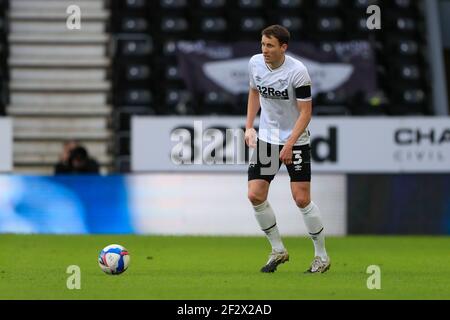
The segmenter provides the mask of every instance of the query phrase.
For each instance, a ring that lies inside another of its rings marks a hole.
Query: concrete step
[[[40,0],[14,0],[10,2],[10,9],[14,11],[18,10],[22,11],[22,10],[26,11],[35,9],[37,8],[51,10],[57,9],[59,10],[64,9],[64,11],[71,5],[75,4],[79,6],[82,13],[84,9],[86,10],[92,10],[94,9],[99,10],[104,8],[104,0],[76,0],[78,1],[58,0],[46,1]]]
[[[59,160],[59,155],[57,154],[14,154],[14,163],[17,164],[26,165],[41,164],[52,165],[56,164]],[[114,161],[111,156],[104,154],[96,154],[89,152],[90,156],[96,159],[99,163],[105,165],[110,164]]]
[[[14,166],[13,170],[14,174],[28,175],[32,175],[47,176],[53,175],[54,171],[54,170],[53,166],[47,165],[26,165],[14,164]]]
[[[73,32],[71,33],[54,34],[40,33],[23,33],[9,34],[8,39],[10,44],[27,43],[27,44],[34,43],[43,44],[41,43],[56,44],[70,43],[83,44],[104,44],[108,42],[111,37],[107,34],[88,33],[82,32]]]
[[[80,44],[72,45],[68,44],[58,45],[25,44],[24,44],[10,44],[10,57],[25,56],[58,56],[62,57],[71,56],[79,56],[102,57],[107,55],[107,47],[103,44],[88,44],[78,45]]]
[[[10,33],[28,33],[32,34],[41,33],[64,33],[70,34],[74,32],[93,33],[106,33],[106,24],[101,21],[84,22],[82,19],[81,30],[72,30],[68,29],[65,23],[50,21],[43,22],[41,21],[19,21],[11,21],[9,26],[10,30]]]
[[[94,131],[87,131],[80,129],[76,130],[56,131],[33,131],[31,130],[27,131],[20,129],[14,130],[14,141],[49,141],[47,140],[56,141],[64,141],[72,139],[80,140],[93,141],[109,141],[112,137],[112,132],[104,130]]]
[[[44,175],[48,176],[53,175],[54,171],[54,169],[52,165],[48,165],[36,164],[32,165],[28,164],[23,165],[19,164],[15,164],[13,169],[14,173],[15,174],[40,175]],[[113,172],[112,166],[110,165],[101,165],[100,170],[100,174],[105,175],[109,173]]]
[[[96,105],[76,105],[70,106],[66,105],[62,106],[46,106],[26,105],[24,106],[7,106],[7,114],[11,116],[17,116],[15,117],[26,116],[44,117],[55,116],[102,116],[106,117],[112,114],[112,106]]]
[[[10,20],[13,21],[19,20],[26,21],[59,21],[66,22],[70,14],[66,14],[66,10],[57,10],[45,8],[37,8],[33,9],[24,11],[20,10],[21,11],[12,10],[10,13]],[[110,12],[106,10],[83,10],[81,14],[82,23],[88,21],[107,21],[110,16]]]
[[[71,105],[107,105],[107,93],[38,93],[16,92],[11,92],[10,97],[11,105],[24,105],[47,106],[65,106],[69,101]]]
[[[57,81],[47,80],[45,81],[13,81],[9,83],[10,91],[21,92],[42,92],[46,91],[55,92],[109,92],[111,86],[110,82],[106,81],[79,81],[63,80]]]
[[[58,69],[32,68],[12,68],[10,71],[10,75],[11,81],[36,80],[43,81],[47,80],[62,81],[69,79],[73,80],[94,81],[101,81],[107,78],[107,69],[66,69],[62,68]]]
[[[57,162],[62,150],[62,143],[70,139],[80,140],[92,156],[100,162],[102,174],[111,171],[114,160],[111,154],[113,133],[110,128],[112,107],[107,104],[112,85],[108,80],[108,69],[111,65],[111,60],[108,56],[108,47],[111,38],[107,32],[107,26],[111,14],[104,0],[14,0],[10,2],[9,19],[9,53],[8,66],[10,70],[10,104],[7,108],[8,114],[14,117],[13,125],[14,141],[14,172],[30,174],[53,174],[53,165]],[[70,14],[66,12],[69,5],[78,5],[81,10],[81,30],[68,30],[66,22]]]
[[[110,58],[106,57],[90,56],[43,56],[39,57],[29,56],[22,56],[18,57],[11,57],[8,61],[9,67],[56,67],[91,68],[108,67],[111,62]]]
[[[47,118],[25,117],[14,118],[13,125],[14,132],[22,131],[35,132],[45,132],[72,131],[82,130],[89,132],[93,131],[95,132],[108,130],[108,120],[104,117],[88,117],[90,118],[82,117],[53,117]]]
[[[46,141],[34,141],[30,142],[24,141],[16,141],[14,144],[14,154],[20,155],[43,154],[47,154],[58,157],[62,153],[63,147],[64,142]],[[109,144],[104,142],[88,141],[80,141],[80,144],[86,148],[90,154],[95,155],[108,155],[110,148]]]

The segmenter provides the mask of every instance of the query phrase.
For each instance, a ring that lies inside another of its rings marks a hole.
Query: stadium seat
[[[229,95],[223,92],[210,91],[202,95],[200,98],[202,102],[202,114],[212,115],[216,114],[221,115],[229,115],[234,113],[232,107],[230,97]]]
[[[244,16],[233,16],[231,23],[232,27],[230,31],[231,32],[236,35],[236,41],[241,40],[248,40],[253,41],[259,38],[261,31],[266,25],[266,21],[264,17],[258,16],[251,16],[248,15]]]
[[[240,30],[243,32],[247,32],[251,33],[260,32],[265,26],[265,21],[263,18],[259,17],[255,17],[245,16],[247,17],[242,17],[240,21]]]
[[[162,113],[170,115],[192,115],[196,114],[196,110],[192,105],[193,96],[187,89],[171,88],[167,88],[163,101],[164,105],[164,109]]]
[[[167,64],[165,68],[164,76],[166,83],[175,84],[182,84],[182,78],[180,72],[180,70],[178,64]]]
[[[393,66],[390,70],[390,75],[391,79],[397,79],[397,81],[401,81],[404,83],[414,84],[418,85],[421,83],[424,76],[421,66],[416,64],[412,64],[397,62],[397,64]]]
[[[152,92],[148,89],[131,88],[117,95],[116,102],[117,100],[117,105],[142,106],[151,106],[153,102],[153,96]]]
[[[322,116],[346,116],[350,115],[350,112],[346,106],[315,106],[313,109],[313,115]]]
[[[165,41],[162,46],[163,46],[163,49],[162,49],[164,57],[174,58],[176,55],[177,46],[176,45],[176,40],[172,39],[170,40],[165,40]]]
[[[409,114],[425,114],[429,111],[426,109],[428,106],[426,99],[427,99],[426,91],[427,89],[421,86],[408,85],[403,83],[397,83],[392,83],[390,86],[392,92],[391,94],[393,103],[388,108],[391,114],[396,114],[394,115],[402,114],[400,115]]]
[[[315,15],[309,22],[313,24],[310,31],[307,31],[311,34],[311,38],[317,41],[338,41],[343,38],[344,22],[339,16],[335,15]]]
[[[148,21],[145,17],[139,17],[127,16],[122,18],[121,22],[120,26],[121,24],[120,32],[129,33],[146,33],[150,32],[150,27]]]
[[[129,57],[127,58],[150,56],[153,52],[153,42],[151,37],[144,35],[140,34],[136,35],[128,34],[126,35],[122,35],[117,38],[117,48],[116,55],[123,57]]]
[[[113,2],[118,3],[119,7],[119,8],[122,12],[125,11],[132,11],[143,10],[149,7],[149,2],[146,0],[124,0],[122,1],[115,1]]]
[[[395,10],[404,12],[405,13],[412,13],[417,9],[416,4],[417,6],[417,1],[405,0],[394,0],[386,2],[386,6],[391,10]]]
[[[315,6],[318,10],[334,10],[332,11],[339,9],[341,4],[341,0],[318,0],[314,2]]]
[[[206,11],[199,11],[191,13],[190,19],[192,22],[191,27],[191,34],[194,39],[210,40],[223,41],[227,39],[229,35],[229,25],[226,17],[222,12],[214,13],[210,13]]]
[[[174,11],[186,9],[188,5],[188,1],[186,0],[159,0],[159,5],[162,10]]]
[[[300,33],[305,33],[306,31],[306,23],[304,18],[298,15],[292,14],[285,14],[281,13],[283,14],[278,14],[273,16],[273,19],[272,24],[278,24],[283,26],[288,29],[292,33],[296,34],[298,37]]]
[[[183,16],[176,16],[172,15],[170,16],[163,16],[161,19],[159,27],[160,32],[161,32],[166,35],[168,34],[170,35],[177,36],[180,38],[187,34],[190,28],[190,24],[188,20]]]
[[[227,30],[227,20],[222,17],[214,17],[208,16],[210,17],[206,17],[202,18],[200,25],[201,25],[200,30],[201,32],[205,34],[212,33],[222,33]]]
[[[289,29],[294,39],[302,41],[313,41],[325,48],[332,48],[331,42],[361,40],[369,41],[375,48],[377,80],[380,90],[387,95],[382,108],[377,98],[373,100],[373,105],[364,97],[359,108],[355,106],[356,98],[333,92],[324,93],[317,98],[321,108],[320,112],[329,112],[336,115],[349,113],[377,115],[385,111],[390,112],[384,105],[399,103],[406,107],[423,104],[422,100],[427,98],[428,88],[421,86],[427,78],[427,69],[424,57],[423,20],[417,2],[410,0],[394,0],[383,3],[379,0],[276,0],[269,2],[261,0],[156,0],[152,2],[141,0],[118,1],[119,28],[115,31],[119,34],[115,66],[120,77],[115,78],[124,98],[115,100],[125,106],[125,99],[133,106],[138,106],[145,100],[155,106],[157,114],[246,114],[246,94],[226,100],[222,91],[203,95],[188,93],[178,67],[176,42],[181,40],[242,41],[258,41],[262,29],[270,24],[281,24]],[[383,32],[368,30],[366,9],[371,5],[383,6],[382,22]],[[397,87],[392,87],[389,79],[395,79],[398,83]]]
[[[354,9],[363,10],[365,11],[369,6],[374,5],[378,5],[380,4],[380,0],[350,0],[350,10]]]
[[[127,63],[123,63],[119,66],[119,62],[115,62],[113,78],[114,80],[114,85],[118,88],[122,88],[136,85],[145,86],[150,86],[153,80],[153,73],[151,68],[148,64],[136,62]]]
[[[399,93],[401,94],[400,101],[401,102],[408,105],[420,105],[424,103],[425,101],[425,93],[423,89],[419,88],[408,88],[403,90]]]
[[[225,8],[226,4],[226,0],[199,0],[198,9],[201,10],[213,11],[222,10]]]
[[[172,107],[179,104],[183,104],[187,102],[190,98],[190,93],[186,90],[181,90],[173,88],[169,88],[166,92],[165,100],[165,104],[170,107]]]
[[[294,10],[296,11],[301,9],[305,7],[306,0],[278,0],[276,1],[275,2],[275,9],[290,10]]]
[[[415,56],[419,53],[420,47],[419,49],[419,45],[416,41],[410,40],[403,40],[405,41],[400,41],[397,46],[398,54],[404,57],[409,56]]]
[[[316,98],[315,101],[317,104],[333,106],[344,105],[348,102],[349,97],[343,92],[340,92],[330,91],[328,92],[319,94]]]
[[[264,6],[263,0],[238,0],[238,8],[241,10],[246,10],[250,9],[253,11],[257,10],[261,10],[265,7]]]
[[[147,81],[151,79],[151,68],[148,66],[144,64],[135,64],[131,65],[127,65],[125,71],[125,79],[129,81]]]

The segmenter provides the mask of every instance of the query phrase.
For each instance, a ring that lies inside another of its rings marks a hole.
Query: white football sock
[[[258,206],[254,206],[255,216],[261,228],[265,233],[274,251],[281,252],[286,250],[283,244],[278,228],[277,228],[275,215],[268,201],[266,201]]]
[[[304,208],[300,208],[307,230],[314,244],[315,252],[315,256],[319,256],[324,261],[327,257],[327,253],[325,247],[325,238],[323,229],[324,229],[321,219],[320,212],[319,208],[312,201],[308,206]]]

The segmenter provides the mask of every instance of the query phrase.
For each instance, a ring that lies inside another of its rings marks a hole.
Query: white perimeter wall
[[[130,194],[129,203],[133,206],[131,210],[135,227],[138,233],[147,234],[182,235],[263,235],[253,214],[253,210],[247,198],[247,175],[240,173],[209,173],[176,174],[153,174],[133,176],[134,193]],[[328,235],[346,235],[346,176],[342,174],[321,174],[312,176],[312,197],[321,210],[326,231]],[[301,215],[291,196],[288,174],[280,172],[272,183],[269,195],[269,200],[277,217],[277,222],[282,235],[290,235],[295,236],[307,234]]]

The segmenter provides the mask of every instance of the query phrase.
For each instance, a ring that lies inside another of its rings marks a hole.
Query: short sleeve
[[[249,82],[250,87],[254,89],[257,89],[256,84],[254,80],[252,69],[252,62],[250,59],[248,66]]]
[[[305,86],[311,86],[311,80],[308,72],[306,68],[302,67],[304,68],[298,68],[295,73],[293,79],[293,84],[294,88],[297,88]]]

